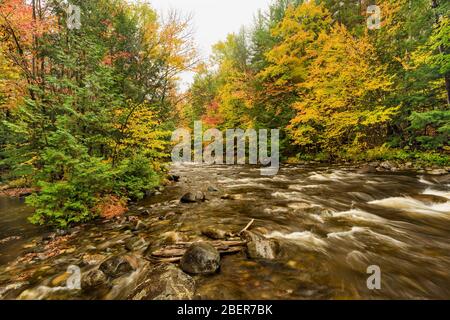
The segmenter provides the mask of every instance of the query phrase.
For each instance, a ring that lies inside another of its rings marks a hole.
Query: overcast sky
[[[227,34],[233,32],[237,32],[242,25],[249,25],[253,22],[253,18],[259,9],[266,9],[272,0],[150,0],[151,4],[160,14],[166,12],[170,9],[177,9],[184,13],[193,15],[193,21],[196,34],[196,39],[202,57],[208,57],[211,52],[211,46],[220,40],[224,40]],[[183,83],[192,81],[192,75],[183,75]],[[181,87],[185,88],[186,84]]]

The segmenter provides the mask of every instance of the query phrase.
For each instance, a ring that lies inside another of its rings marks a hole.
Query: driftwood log
[[[156,259],[163,262],[176,262],[180,261],[182,257],[190,246],[196,242],[180,242],[173,245],[170,245],[153,252],[151,256]],[[244,246],[246,245],[246,241],[239,241],[214,241],[208,242],[218,250],[222,254],[230,254],[237,253],[243,250]]]

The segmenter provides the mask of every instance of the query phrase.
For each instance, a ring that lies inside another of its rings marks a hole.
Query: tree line
[[[187,126],[200,117],[209,126],[221,128],[281,128],[283,137],[282,149],[285,159],[313,159],[326,161],[387,159],[414,160],[444,165],[449,165],[450,95],[450,25],[448,1],[409,0],[347,1],[325,0],[320,1],[276,0],[268,10],[257,13],[253,25],[243,28],[215,45],[211,59],[198,73],[190,90],[190,99],[184,108],[183,119]],[[367,20],[372,18],[369,5],[377,5],[381,14],[380,28],[368,28]]]

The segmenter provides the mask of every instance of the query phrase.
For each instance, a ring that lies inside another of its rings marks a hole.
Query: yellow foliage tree
[[[141,154],[157,162],[158,161],[168,156],[167,151],[170,139],[171,132],[166,130],[161,129],[161,124],[157,119],[156,113],[145,103],[141,104],[136,104],[130,103],[130,107],[117,110],[118,124],[117,126],[121,134],[118,140],[111,142],[112,146],[115,151],[116,155],[119,154],[129,156],[133,156],[137,151]]]
[[[23,89],[25,86],[25,82],[21,77],[19,68],[11,64],[10,60],[6,56],[4,50],[0,44],[0,110],[4,112],[12,109],[16,107],[21,100],[24,95]]]
[[[367,34],[361,38],[357,38],[350,34],[344,25],[335,24],[330,32],[322,31],[316,42],[317,47],[307,50],[313,50],[317,56],[308,67],[306,81],[297,84],[297,89],[301,96],[301,100],[292,106],[297,110],[297,115],[291,122],[289,129],[294,139],[295,143],[311,151],[325,151],[333,154],[341,151],[356,152],[377,144],[385,138],[386,133],[386,124],[396,112],[397,107],[387,107],[385,103],[386,96],[392,89],[393,79],[387,74],[386,67],[378,61],[375,49],[370,42]]]

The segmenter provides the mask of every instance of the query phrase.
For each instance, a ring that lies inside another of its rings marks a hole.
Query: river
[[[275,177],[261,176],[258,168],[249,166],[204,166],[187,164],[173,168],[173,174],[181,176],[180,182],[168,186],[161,192],[132,207],[127,216],[136,216],[150,226],[146,229],[130,231],[124,222],[114,224],[102,222],[77,227],[59,243],[63,248],[53,255],[43,253],[49,248],[38,242],[48,230],[31,226],[25,221],[31,210],[17,200],[0,199],[0,240],[10,237],[18,239],[0,243],[0,298],[5,287],[18,289],[3,297],[16,298],[23,290],[56,283],[55,277],[65,271],[69,265],[82,265],[86,253],[108,256],[123,252],[124,235],[138,235],[148,240],[152,248],[158,248],[169,234],[190,241],[205,240],[200,231],[211,226],[228,232],[238,232],[254,219],[251,229],[263,233],[267,239],[277,240],[281,247],[276,259],[249,259],[245,253],[223,256],[219,272],[211,276],[195,276],[195,299],[450,299],[450,176],[431,176],[414,172],[384,173],[358,173],[357,168],[309,165],[285,165]],[[370,290],[367,285],[368,266],[378,266],[381,271],[381,290]],[[194,204],[183,204],[178,201],[187,191],[204,191],[208,201]],[[86,299],[125,298],[125,294],[112,295],[108,292],[94,290],[76,297]],[[137,286],[136,281],[127,281],[126,286]],[[146,209],[145,217],[139,214]]]

